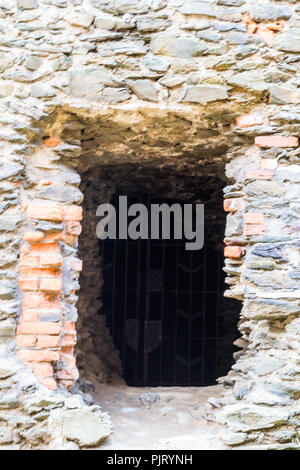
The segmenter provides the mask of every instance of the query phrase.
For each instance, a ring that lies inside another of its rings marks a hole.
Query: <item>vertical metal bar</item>
[[[165,277],[165,269],[166,265],[165,258],[165,246],[166,242],[163,240],[161,245],[162,251],[162,269],[163,283],[161,293],[161,310],[160,314],[161,314],[160,320],[162,323],[162,333],[163,331],[164,310],[165,290],[165,285],[164,281]],[[162,385],[162,379],[163,373],[162,375],[163,355],[164,346],[163,333],[160,345],[160,365],[159,369],[160,373],[160,384],[158,385]]]
[[[150,303],[149,294],[149,290],[148,275],[150,267],[150,251],[151,249],[149,237],[148,238],[146,242],[146,295],[146,304],[145,315],[143,321],[143,325],[145,325],[145,321],[149,321],[149,301]],[[148,380],[148,353],[144,353],[144,385],[146,385]],[[147,205],[149,208],[149,203],[150,199],[151,198],[147,197]],[[145,331],[144,327],[143,329],[143,333]]]
[[[204,373],[205,367],[205,353],[206,337],[205,333],[206,323],[205,319],[206,317],[206,287],[207,285],[206,280],[207,258],[207,241],[205,241],[203,249],[203,291],[202,289],[203,295],[203,305],[202,326],[202,355],[201,380],[201,384],[204,384],[205,372]]]

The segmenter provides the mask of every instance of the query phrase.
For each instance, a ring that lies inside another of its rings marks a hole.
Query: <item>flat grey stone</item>
[[[96,16],[89,12],[84,10],[79,10],[81,11],[74,11],[67,15],[66,16],[65,18],[71,25],[76,26],[87,28],[91,25],[95,17]]]
[[[186,88],[184,95],[181,101],[185,102],[200,103],[204,103],[216,101],[221,100],[227,100],[228,96],[226,88],[218,86],[210,85],[197,85]]]
[[[242,88],[246,90],[252,91],[254,92],[261,93],[264,91],[268,90],[269,86],[265,80],[263,71],[255,70],[250,70],[233,75],[227,79],[227,83],[234,86]]]
[[[2,162],[0,166],[0,181],[13,177],[19,174],[23,171],[23,166],[17,163],[13,162],[6,161],[5,163]]]
[[[282,19],[288,20],[291,17],[292,13],[291,9],[287,6],[278,5],[273,2],[273,3],[266,1],[261,1],[255,2],[250,6],[249,12],[251,19],[257,22],[274,21]]]
[[[282,51],[291,52],[300,52],[300,28],[292,28],[287,31],[282,32],[277,34],[274,41],[274,47]]]
[[[147,79],[142,79],[138,80],[134,81],[136,82],[130,81],[129,84],[130,87],[133,91],[140,99],[150,101],[158,101],[158,92],[154,85],[152,81]]]
[[[34,71],[38,69],[41,65],[42,64],[42,60],[38,57],[33,55],[28,55],[30,56],[27,56],[24,64],[27,69]]]
[[[145,64],[147,68],[153,71],[160,72],[165,72],[169,69],[170,65],[169,59],[161,58],[152,55],[148,55],[145,59]]]
[[[92,0],[93,5],[97,8],[99,8],[115,15],[120,15],[128,13],[134,14],[141,13],[148,13],[151,2],[150,0],[138,0],[140,1],[132,0]]]
[[[129,93],[127,88],[120,88],[106,87],[103,91],[102,97],[102,101],[109,102],[122,102],[128,100],[130,97],[130,93]]]
[[[217,15],[215,10],[209,2],[202,1],[196,0],[185,0],[183,4],[179,9],[179,12],[185,15],[203,15],[211,17],[216,17]]]
[[[198,40],[188,37],[178,36],[174,34],[168,33],[160,33],[151,41],[150,46],[151,51],[155,54],[174,57],[185,58],[195,57],[203,55],[203,53],[207,51],[208,47],[204,41]]]
[[[99,68],[100,69],[90,69],[79,71],[74,71],[70,73],[70,87],[72,95],[79,98],[84,98],[92,101],[96,101],[101,99],[102,92],[105,86],[114,87],[119,87],[120,83],[115,80],[110,74],[103,70]]]
[[[228,405],[221,411],[216,413],[216,421],[221,424],[227,424],[230,430],[236,432],[247,432],[255,430],[271,428],[288,422],[289,414],[288,410],[281,407],[271,407],[247,404],[248,403],[238,403],[240,404]]]
[[[284,105],[285,104],[299,104],[300,102],[300,90],[296,88],[292,88],[282,85],[281,85],[274,84],[270,85],[270,95],[271,103]]]
[[[172,88],[180,85],[186,81],[185,77],[181,77],[177,75],[169,75],[171,76],[166,76],[160,79],[159,82],[160,84],[169,88]]]
[[[38,194],[39,198],[44,199],[48,199],[53,201],[64,202],[74,203],[78,203],[82,202],[83,196],[81,191],[77,188],[73,186],[64,185],[62,186],[50,186]]]
[[[50,86],[49,85],[37,82],[38,83],[33,83],[31,86],[30,92],[30,96],[37,98],[48,98],[56,96],[57,92]]]
[[[90,447],[99,445],[100,443],[110,435],[110,430],[108,426],[101,422],[101,421],[89,408],[84,408],[80,409],[71,409],[63,411],[62,420],[62,425],[63,435],[69,440],[74,441],[81,447]]]
[[[38,4],[37,0],[17,0],[17,6],[19,9],[26,10],[38,8]]]

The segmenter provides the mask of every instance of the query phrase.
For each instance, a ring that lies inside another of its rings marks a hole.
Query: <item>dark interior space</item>
[[[233,364],[234,341],[238,336],[237,325],[240,308],[239,301],[224,298],[223,245],[226,218],[222,206],[222,189],[225,183],[218,175],[205,177],[192,175],[184,177],[164,170],[142,168],[138,171],[130,171],[130,166],[109,172],[109,168],[101,168],[102,181],[112,180],[114,184],[114,196],[110,202],[117,208],[118,195],[128,195],[128,204],[139,202],[149,207],[151,203],[205,203],[205,240],[203,249],[188,252],[185,248],[186,239],[152,240],[111,240],[99,241],[99,252],[103,281],[101,296],[102,306],[99,313],[104,316],[116,349],[119,353],[126,383],[132,386],[203,386],[215,384],[218,377],[226,375]]]

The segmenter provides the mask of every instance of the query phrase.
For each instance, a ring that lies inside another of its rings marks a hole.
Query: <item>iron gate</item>
[[[222,254],[205,242],[203,249],[198,251],[185,251],[185,240],[129,240],[107,240],[100,242],[103,265],[104,286],[103,295],[103,308],[116,347],[120,353],[125,378],[128,385],[139,386],[191,386],[213,384],[218,374],[217,367],[218,359],[217,354],[220,331],[219,313],[223,290],[223,276],[222,272],[223,260]],[[141,202],[148,205],[152,202],[148,197],[130,199],[130,203]]]

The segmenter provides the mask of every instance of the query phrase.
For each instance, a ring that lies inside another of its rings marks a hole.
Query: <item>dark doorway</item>
[[[119,351],[123,367],[124,377],[128,385],[137,386],[201,386],[214,384],[217,377],[226,374],[232,365],[233,340],[236,335],[236,302],[224,298],[223,253],[216,244],[216,236],[211,237],[213,220],[205,220],[205,246],[199,251],[186,251],[185,246],[186,240],[129,240],[107,240],[100,242],[103,267],[104,287],[102,296],[104,313],[116,347]],[[129,203],[142,202],[148,206],[152,203],[174,203],[169,200],[156,201],[144,195],[128,198]],[[232,315],[231,321],[227,322],[226,315]],[[217,236],[222,240],[223,234]],[[229,324],[231,329],[228,337]]]

